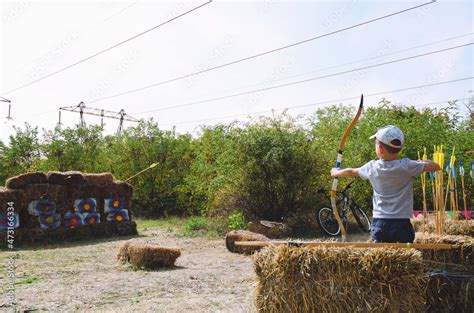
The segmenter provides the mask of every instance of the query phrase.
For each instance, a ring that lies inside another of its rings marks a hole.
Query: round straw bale
[[[137,239],[133,239],[124,243],[119,249],[117,257],[122,263],[128,262],[138,267],[143,268],[155,269],[173,266],[176,260],[181,255],[180,248],[175,248],[163,247],[157,244],[146,242]]]
[[[74,171],[71,171],[67,172],[48,172],[47,176],[49,184],[53,184],[69,186],[75,186],[85,184],[86,181],[84,175],[80,172]]]
[[[83,175],[87,184],[94,185],[98,186],[97,185],[101,186],[105,185],[109,185],[113,183],[114,179],[113,175],[111,173],[107,172],[108,173],[84,173]]]
[[[262,220],[263,221],[250,222],[248,226],[249,231],[256,233],[262,234],[269,238],[277,239],[289,236],[291,231],[288,225],[283,223],[274,222]]]
[[[231,252],[243,254],[250,254],[261,249],[258,247],[248,247],[236,246],[235,243],[237,241],[267,241],[270,239],[262,234],[254,233],[249,231],[243,230],[232,231],[227,233],[225,238],[226,244],[227,249]]]
[[[33,172],[31,173],[27,173],[23,174],[7,179],[6,183],[6,187],[10,189],[20,189],[30,184],[40,184],[45,183],[47,182],[47,178],[45,174],[41,172]]]

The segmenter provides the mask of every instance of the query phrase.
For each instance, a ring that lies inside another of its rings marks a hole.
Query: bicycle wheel
[[[330,236],[338,236],[340,233],[340,228],[336,218],[333,213],[332,208],[328,206],[322,206],[317,212],[317,221],[323,233],[324,234]]]
[[[357,223],[359,227],[362,231],[367,233],[370,232],[371,224],[370,220],[365,212],[359,207],[356,207],[352,209],[352,212]]]

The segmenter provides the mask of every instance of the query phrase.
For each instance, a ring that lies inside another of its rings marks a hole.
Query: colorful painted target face
[[[89,213],[85,215],[84,219],[84,223],[85,225],[89,225],[100,224],[100,216],[98,213],[92,212],[94,213]]]
[[[49,229],[53,229],[59,227],[61,223],[61,218],[59,214],[55,214],[51,215],[40,215],[38,218],[41,228]]]
[[[74,204],[75,208],[75,211],[79,213],[91,213],[96,211],[97,203],[95,199],[93,198],[86,198],[88,199],[76,200]]]
[[[64,217],[65,225],[65,227],[70,228],[74,228],[78,227],[83,224],[82,216],[80,214],[76,213],[66,213]]]
[[[10,226],[11,227],[16,228],[19,226],[19,217],[17,213],[10,212],[12,213],[8,214],[8,212],[3,212],[1,213],[0,214],[0,231],[8,230]]]
[[[38,200],[40,201],[35,201],[31,202],[28,208],[29,213],[36,216],[45,215],[49,216],[54,214],[56,211],[56,206],[55,202],[48,200]]]
[[[104,205],[104,212],[107,213],[117,213],[124,209],[125,209],[125,199],[121,198],[113,198],[109,199],[106,199]]]
[[[120,212],[112,213],[108,214],[107,219],[107,221],[112,222],[119,222],[128,221],[129,219],[128,211],[126,210],[121,210]]]

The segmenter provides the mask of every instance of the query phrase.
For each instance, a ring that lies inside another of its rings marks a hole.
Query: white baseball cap
[[[401,148],[404,144],[404,137],[403,132],[397,127],[392,125],[388,125],[384,127],[379,129],[378,130],[374,135],[370,137],[370,139],[374,139],[375,138],[379,141],[391,147],[396,148]],[[399,140],[401,145],[397,145],[391,142],[395,140]]]

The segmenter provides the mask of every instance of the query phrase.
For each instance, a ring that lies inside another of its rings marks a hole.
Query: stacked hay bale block
[[[474,238],[469,236],[455,235],[438,235],[430,233],[416,233],[415,243],[444,243],[453,245],[453,250],[423,250],[422,253],[425,264],[428,279],[424,294],[427,304],[426,308],[428,312],[472,312],[474,305]]]
[[[116,258],[121,262],[133,264],[136,267],[148,269],[158,269],[164,267],[169,267],[174,266],[176,260],[181,254],[180,248],[167,247],[163,247],[157,244],[137,239],[131,239],[123,244],[120,248]]]
[[[450,219],[447,219],[444,224],[444,229],[443,233],[446,235],[464,235],[474,237],[474,220],[460,220],[455,222]],[[430,218],[415,218],[411,219],[412,224],[416,232],[422,232],[435,233],[435,225],[434,218],[428,217]]]
[[[366,249],[342,248],[307,247],[301,248],[282,245],[268,247],[254,255],[255,270],[259,281],[256,291],[255,302],[257,309],[262,312],[419,312],[424,310],[424,300],[420,295],[426,282],[421,252],[415,250],[370,248]]]
[[[452,250],[431,249],[427,250],[375,248],[354,248],[294,247],[286,245],[272,245],[253,255],[254,263],[259,283],[255,292],[255,305],[260,312],[309,312],[313,311],[324,312],[471,312],[474,305],[474,239],[468,236],[438,235],[417,232],[415,243],[442,243],[454,245]]]
[[[117,235],[129,235],[136,234],[136,223],[132,221],[131,200],[133,193],[133,187],[127,183],[114,180],[111,173],[92,174],[77,172],[52,172],[46,173],[36,172],[21,175],[7,179],[6,188],[0,188],[0,214],[6,210],[8,203],[12,203],[15,211],[19,218],[19,224],[15,231],[15,246],[27,242],[31,243],[50,242],[61,240],[66,241],[86,237],[97,237]],[[110,220],[109,215],[103,206],[107,199],[116,199],[120,200],[127,217],[119,222]],[[0,245],[5,247],[6,230],[0,229]],[[78,212],[78,203],[86,203],[86,211]]]

